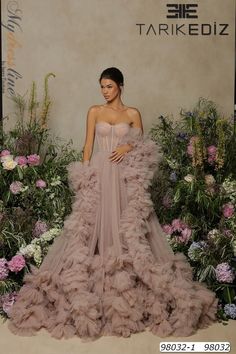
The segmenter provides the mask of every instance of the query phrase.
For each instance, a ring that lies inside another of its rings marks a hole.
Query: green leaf
[[[23,179],[23,175],[22,168],[21,167],[17,165],[17,169],[19,178],[21,181]]]

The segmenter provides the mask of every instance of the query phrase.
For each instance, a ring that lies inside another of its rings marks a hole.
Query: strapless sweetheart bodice
[[[108,151],[110,152],[114,150],[120,141],[123,136],[127,134],[132,128],[128,123],[122,122],[113,125],[107,122],[103,121],[96,123],[96,132],[95,136],[97,143],[98,147],[98,151]]]

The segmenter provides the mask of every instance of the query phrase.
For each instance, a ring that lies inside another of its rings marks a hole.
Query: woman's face
[[[102,94],[107,102],[111,102],[112,101],[118,96],[120,96],[120,89],[116,82],[110,79],[104,79],[106,78],[102,79],[100,83],[101,87],[101,90]]]

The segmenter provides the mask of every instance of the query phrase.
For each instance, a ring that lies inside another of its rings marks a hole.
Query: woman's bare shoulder
[[[104,105],[93,105],[89,107],[88,111],[93,113],[97,113],[103,106]]]
[[[141,116],[140,112],[137,108],[133,107],[128,107],[127,112],[127,113],[129,116],[132,122],[132,123],[139,122],[140,122],[141,118]]]
[[[131,117],[139,116],[141,115],[139,111],[136,107],[128,107],[127,105],[127,112],[130,116]]]

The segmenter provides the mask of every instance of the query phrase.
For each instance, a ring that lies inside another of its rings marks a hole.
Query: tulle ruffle
[[[20,289],[17,300],[13,306],[10,315],[9,328],[13,333],[25,336],[35,335],[40,328],[46,328],[54,338],[69,338],[76,335],[85,340],[92,340],[104,335],[129,336],[133,333],[140,332],[148,328],[155,334],[162,337],[169,336],[188,336],[194,333],[196,329],[206,327],[216,320],[217,300],[214,293],[207,289],[205,285],[192,280],[192,270],[184,255],[170,252],[164,262],[157,262],[151,250],[148,238],[147,218],[153,213],[153,205],[148,190],[158,159],[158,150],[152,139],[140,137],[138,130],[131,136],[125,137],[121,143],[130,142],[134,149],[126,155],[121,164],[122,177],[127,187],[128,204],[121,216],[119,233],[122,241],[123,255],[114,257],[111,249],[103,258],[98,254],[89,257],[89,242],[94,226],[96,212],[100,195],[98,170],[93,166],[75,162],[68,165],[69,182],[75,193],[71,214],[66,218],[63,231],[51,247],[40,268],[31,265],[31,272],[24,277],[25,285]]]

